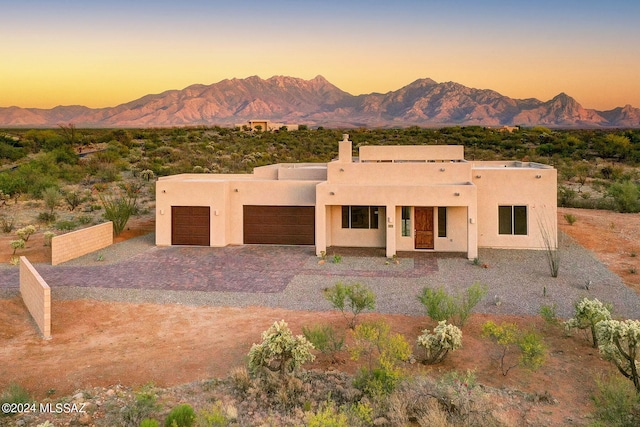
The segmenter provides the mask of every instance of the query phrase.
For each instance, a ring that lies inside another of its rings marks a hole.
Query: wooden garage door
[[[172,245],[187,245],[210,246],[210,207],[186,206],[172,206],[171,215],[172,213]]]
[[[315,208],[306,206],[265,206],[245,205],[243,210],[244,216],[243,224],[245,244],[271,244],[294,245],[315,245]]]

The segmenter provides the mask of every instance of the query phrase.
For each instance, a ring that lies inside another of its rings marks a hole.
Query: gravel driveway
[[[378,256],[343,256],[340,263],[334,264],[330,258],[321,266],[310,247],[242,246],[219,248],[183,247],[158,248],[154,246],[154,235],[150,234],[123,242],[58,266],[36,264],[37,269],[51,287],[54,299],[92,299],[127,302],[174,303],[190,305],[250,306],[255,305],[301,310],[327,310],[332,307],[322,298],[322,290],[340,281],[347,283],[360,282],[370,286],[377,294],[377,312],[416,315],[425,314],[416,297],[425,286],[436,287],[442,286],[449,292],[459,292],[477,281],[487,286],[489,295],[475,308],[477,312],[501,314],[536,315],[541,305],[556,304],[559,317],[571,317],[575,301],[585,296],[613,303],[615,316],[640,319],[640,298],[591,254],[567,236],[562,237],[560,275],[551,279],[543,251],[480,249],[479,258],[488,268],[475,265],[462,256],[417,255],[409,258],[400,258],[400,264],[388,263],[386,258]],[[18,293],[18,269],[4,266],[0,270],[0,297],[11,297]]]

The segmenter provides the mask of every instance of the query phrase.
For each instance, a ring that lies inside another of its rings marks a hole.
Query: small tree
[[[575,316],[564,323],[566,331],[569,332],[574,328],[581,329],[590,329],[593,343],[593,348],[598,348],[598,338],[596,332],[596,326],[599,322],[611,319],[611,312],[612,306],[609,304],[605,304],[596,299],[590,300],[586,297],[575,304]]]
[[[254,374],[258,374],[263,369],[267,369],[274,372],[278,372],[282,376],[295,373],[305,362],[314,360],[315,356],[310,352],[315,347],[302,335],[294,336],[283,319],[282,320],[275,323],[267,330],[262,333],[262,343],[258,344],[253,344],[248,354],[249,360],[249,369]]]
[[[302,327],[303,335],[314,347],[316,349],[325,354],[330,354],[333,362],[338,361],[334,353],[341,351],[344,345],[345,337],[343,333],[339,333],[330,325],[316,325],[312,327]]]
[[[42,191],[42,198],[46,207],[49,209],[49,215],[53,215],[56,207],[60,204],[62,197],[58,189],[54,187],[48,187]]]
[[[375,293],[366,286],[360,283],[345,285],[341,282],[337,282],[333,287],[326,289],[324,295],[327,300],[332,304],[335,309],[340,310],[347,321],[350,329],[354,329],[356,325],[356,318],[363,310],[373,310],[375,306],[376,297]],[[351,314],[350,316],[347,314],[348,310]]]
[[[461,294],[453,295],[448,294],[443,288],[433,289],[427,287],[423,288],[422,294],[417,297],[420,302],[425,306],[428,316],[432,319],[439,322],[443,320],[449,321],[453,318],[461,327],[465,324],[471,314],[472,310],[484,297],[487,292],[487,287],[479,283],[475,283]]]
[[[636,320],[631,320],[619,321],[610,319],[601,321],[596,324],[596,332],[599,344],[599,349],[604,358],[614,363],[619,372],[626,378],[632,381],[637,393],[640,394],[640,377],[638,359],[638,351],[640,347],[640,321]]]
[[[528,332],[522,333],[516,324],[504,322],[499,325],[491,321],[487,321],[482,328],[482,336],[490,339],[501,347],[499,358],[501,372],[505,377],[510,370],[517,366],[522,366],[526,368],[534,370],[540,367],[544,362],[546,358],[546,347],[539,335],[534,332]],[[515,360],[512,359],[512,354],[514,350],[519,351],[519,357]]]
[[[446,323],[446,320],[441,320],[433,330],[433,334],[427,329],[423,330],[423,334],[417,338],[417,345],[425,349],[426,355],[424,362],[426,364],[433,364],[438,363],[445,359],[449,351],[454,351],[462,347],[462,332],[458,327]]]

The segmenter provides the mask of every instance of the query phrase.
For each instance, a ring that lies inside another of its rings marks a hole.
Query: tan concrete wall
[[[50,288],[48,285],[27,259],[25,256],[20,256],[20,293],[25,304],[44,338],[51,338],[51,299]]]
[[[106,247],[113,244],[113,222],[107,222],[102,224],[68,233],[54,237],[51,242],[52,254],[52,265],[56,265],[61,263],[87,254]]]
[[[386,239],[386,211],[384,206],[380,206],[378,217],[379,221],[378,225],[378,229],[346,229],[342,228],[342,206],[330,206],[330,216],[331,230],[330,230],[332,246],[361,247],[385,247]]]

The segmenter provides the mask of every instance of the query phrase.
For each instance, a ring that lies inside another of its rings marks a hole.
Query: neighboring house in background
[[[464,252],[470,260],[477,257],[479,247],[498,248],[543,249],[542,227],[552,236],[557,236],[557,170],[539,163],[514,161],[465,161],[463,146],[426,145],[422,146],[361,146],[358,159],[352,156],[352,142],[344,135],[337,160],[326,163],[277,164],[255,168],[253,174],[185,174],[159,178],[156,187],[156,242],[157,246],[180,245],[219,246],[249,244],[314,245],[318,255],[329,246],[384,247],[389,258],[400,251]]]
[[[252,131],[273,131],[281,129],[282,127],[286,127],[287,130],[298,130],[298,125],[294,124],[273,123],[268,120],[249,120],[248,122],[241,124],[237,124],[234,126],[243,129],[246,125],[246,128]]]

